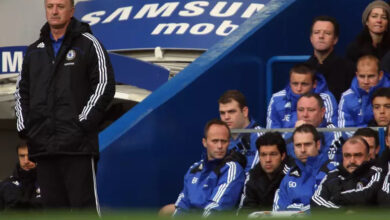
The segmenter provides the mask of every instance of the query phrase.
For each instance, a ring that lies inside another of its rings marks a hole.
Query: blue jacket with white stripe
[[[276,191],[274,201],[273,207],[273,211],[281,211],[285,210],[298,211],[308,211],[310,208],[310,204],[311,198],[315,191],[318,186],[329,171],[336,169],[338,162],[330,162],[325,154],[320,154],[315,157],[309,157],[304,165],[301,161],[295,159],[296,166],[292,167],[287,175],[283,179],[278,190]]]
[[[293,128],[297,119],[297,112],[296,108],[298,99],[299,99],[300,95],[294,94],[291,89],[290,84],[286,88],[274,94],[273,95],[268,106],[267,115],[267,128]],[[328,89],[325,79],[322,75],[317,73],[316,78],[317,82],[315,87],[312,92],[319,94],[323,100],[326,109],[325,118],[328,123],[337,124],[337,120],[338,114],[337,110],[338,106],[335,98],[331,92]]]
[[[342,94],[339,105],[339,112],[338,127],[365,127],[373,118],[373,113],[372,108],[371,99],[373,92],[382,87],[390,87],[390,75],[385,72],[382,78],[377,85],[373,87],[367,92],[360,88],[356,76],[352,81],[350,89],[349,89]]]
[[[230,143],[228,149],[231,150],[229,151],[234,150],[241,153],[246,156],[247,162],[247,164],[245,168],[245,172],[247,173],[259,162],[258,151],[256,145],[256,141],[261,134],[262,136],[262,133],[243,133],[238,135],[239,136],[235,139],[231,138]],[[258,129],[262,128],[258,125],[258,123],[253,120],[251,120],[249,125],[245,128],[248,129]]]
[[[203,216],[206,217],[215,211],[229,210],[238,205],[239,199],[244,185],[245,177],[245,173],[243,167],[238,162],[234,161],[215,160],[209,161],[204,159],[192,165],[184,177],[184,187],[175,204],[176,209],[173,216],[181,215],[187,212],[203,210]]]

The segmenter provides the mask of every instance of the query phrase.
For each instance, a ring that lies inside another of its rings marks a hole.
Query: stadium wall
[[[159,88],[100,134],[101,155],[98,172],[98,187],[101,205],[105,207],[157,207],[174,202],[181,189],[185,172],[193,162],[199,160],[203,150],[201,142],[204,124],[210,119],[218,117],[218,108],[217,99],[226,89],[240,89],[247,97],[251,114],[264,127],[267,102],[265,104],[265,63],[271,57],[277,55],[302,55],[311,53],[309,38],[311,21],[315,16],[325,14],[334,16],[340,21],[341,33],[337,51],[342,54],[348,42],[352,40],[361,28],[361,13],[369,1],[337,0],[273,0],[259,13],[247,21],[233,33],[215,45],[175,77]],[[287,66],[280,65],[275,74],[275,89],[283,88],[288,79]]]

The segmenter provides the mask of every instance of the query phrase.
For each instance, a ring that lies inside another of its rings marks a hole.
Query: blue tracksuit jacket
[[[359,87],[358,82],[356,76],[352,81],[350,89],[349,89],[342,94],[339,105],[339,112],[338,127],[366,127],[369,122],[374,119],[372,108],[371,99],[373,92],[379,88],[384,87],[390,87],[390,75],[385,72],[382,78],[377,85],[371,88],[368,93]]]
[[[184,187],[175,204],[176,208],[174,216],[180,215],[190,211],[203,210],[203,216],[206,217],[210,215],[213,211],[227,210],[231,209],[238,204],[239,200],[244,184],[245,178],[245,174],[244,170],[238,162],[231,161],[224,164],[220,170],[219,176],[215,171],[215,169],[223,160],[218,160],[208,161],[204,159],[192,165],[184,177]]]
[[[234,149],[236,151],[241,153],[246,156],[247,162],[247,164],[245,168],[245,172],[248,173],[259,161],[258,153],[256,145],[256,141],[258,137],[262,135],[262,133],[242,133],[244,134],[239,134],[239,136],[235,139],[231,139],[230,141],[229,148],[228,146],[229,151]],[[245,128],[248,129],[260,129],[261,127],[253,120],[251,120],[249,125]]]
[[[343,142],[340,138],[347,139],[345,135],[342,134],[342,132],[321,132],[322,137],[321,142],[320,154],[328,155],[327,156],[328,160],[340,162],[342,161],[342,151],[341,147]],[[296,159],[293,142],[292,139],[292,133],[287,133],[284,137],[286,141],[286,145],[287,155],[292,157]],[[334,124],[329,124],[324,121],[320,124],[319,128],[335,128]]]
[[[300,160],[295,160],[296,165],[291,168],[289,172],[283,179],[278,190],[276,191],[274,201],[273,207],[273,211],[281,211],[285,210],[298,211],[308,211],[310,208],[310,204],[311,198],[315,191],[317,187],[321,182],[328,172],[337,168],[338,163],[327,160],[327,156],[323,154],[319,154],[318,156],[314,157],[309,157],[305,165]]]
[[[290,85],[289,84],[286,88],[274,94],[273,95],[268,106],[267,115],[267,128],[293,128],[297,119],[297,114],[296,110],[297,102],[300,96],[292,92]],[[331,92],[328,89],[325,79],[322,74],[316,74],[317,85],[312,92],[320,94],[321,98],[323,99],[326,110],[325,117],[326,121],[330,123],[337,124],[337,120],[338,114],[337,110],[338,106],[335,98]]]

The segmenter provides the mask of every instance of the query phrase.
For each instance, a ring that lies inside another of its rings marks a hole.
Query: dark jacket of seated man
[[[382,181],[381,175],[382,169],[375,166],[375,161],[371,160],[363,163],[351,173],[346,170],[343,165],[339,165],[337,169],[332,171],[326,176],[318,187],[312,198],[312,205],[313,207],[317,206],[329,208],[339,208],[342,206],[365,205],[373,205],[377,204],[376,199],[376,195],[372,193],[363,193],[370,191],[376,191],[377,185]]]
[[[260,163],[255,166],[250,172],[247,181],[245,185],[244,192],[242,200],[242,211],[250,211],[271,210],[272,208],[275,193],[279,186],[283,178],[287,173],[291,166],[292,166],[293,160],[286,157],[280,165],[277,170],[274,171],[273,177],[274,178],[270,179],[266,172],[263,170]]]
[[[3,181],[0,186],[0,209],[34,209],[42,207],[41,200],[40,190],[37,184],[36,175],[36,168],[27,171],[22,169],[19,164],[17,164],[12,176],[11,176]]]

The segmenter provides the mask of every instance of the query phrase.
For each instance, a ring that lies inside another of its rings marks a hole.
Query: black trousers
[[[40,187],[43,204],[45,208],[54,209],[66,209],[70,210],[81,209],[96,209],[99,216],[100,214],[100,210],[96,188],[96,175],[95,162],[92,156],[57,155],[55,156],[48,156],[40,158],[37,158],[37,180]]]

